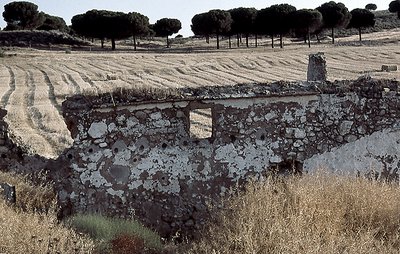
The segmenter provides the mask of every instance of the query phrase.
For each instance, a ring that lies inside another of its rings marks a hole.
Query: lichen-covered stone
[[[324,53],[320,52],[316,54],[310,54],[309,56],[309,60],[307,76],[307,81],[325,81],[327,80],[326,59],[324,55]]]
[[[261,178],[271,170],[287,171],[301,170],[302,163],[309,172],[321,166],[336,170],[347,163],[339,163],[339,158],[329,165],[325,159],[347,151],[346,159],[365,174],[370,168],[364,163],[374,161],[380,166],[382,158],[392,158],[392,162],[386,171],[396,172],[400,158],[391,141],[386,147],[384,142],[379,142],[379,154],[366,152],[371,150],[372,142],[353,150],[346,148],[364,138],[372,137],[380,132],[388,139],[400,119],[400,99],[397,93],[398,85],[364,78],[351,83],[343,82],[341,89],[339,82],[329,86],[319,85],[325,92],[312,91],[303,84],[300,92],[260,95],[249,97],[207,98],[197,101],[193,100],[128,103],[121,105],[93,104],[88,111],[81,111],[76,107],[63,109],[66,120],[74,118],[76,125],[70,127],[79,130],[72,148],[66,152],[74,158],[70,163],[71,178],[62,180],[62,202],[72,204],[74,210],[83,212],[100,210],[105,213],[127,215],[132,211],[146,223],[157,228],[164,233],[195,228],[202,224],[207,217],[206,200],[217,200],[225,195],[229,188],[252,177]],[[210,108],[212,112],[212,136],[208,139],[196,139],[190,136],[190,111],[197,108]],[[94,190],[97,195],[86,195],[90,190]],[[386,84],[390,86],[389,91],[383,92]],[[352,152],[357,160],[350,160]],[[338,87],[333,93],[329,88]],[[269,89],[279,84],[268,85]],[[88,100],[79,100],[88,105]],[[200,211],[192,207],[203,207]]]

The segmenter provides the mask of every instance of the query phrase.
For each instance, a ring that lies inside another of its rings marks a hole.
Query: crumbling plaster
[[[304,170],[312,171],[319,167],[343,170],[358,171],[365,174],[374,165],[373,169],[389,175],[396,175],[399,168],[398,124],[400,117],[400,98],[397,88],[386,89],[366,85],[348,92],[326,93],[311,91],[298,93],[212,99],[183,99],[179,101],[172,101],[137,103],[132,102],[124,105],[94,105],[80,97],[71,98],[64,104],[63,111],[75,144],[64,154],[71,166],[64,169],[66,178],[60,178],[60,202],[73,211],[88,211],[124,215],[136,214],[147,224],[154,226],[165,235],[178,230],[187,230],[202,224],[205,218],[207,199],[215,200],[224,195],[229,188],[251,177],[261,177],[271,170],[293,162],[293,166],[304,164]],[[192,139],[189,132],[189,113],[193,108],[212,108],[212,136],[208,139]]]

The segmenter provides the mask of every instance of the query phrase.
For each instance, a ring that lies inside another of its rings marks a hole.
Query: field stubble
[[[120,88],[148,87],[161,88],[168,88],[233,85],[239,83],[270,82],[280,80],[294,81],[305,80],[309,53],[326,52],[329,80],[354,79],[365,74],[378,78],[400,79],[400,72],[380,72],[382,64],[396,64],[400,62],[400,48],[397,42],[378,46],[334,46],[327,44],[316,45],[310,49],[304,45],[294,44],[282,49],[273,49],[266,47],[212,51],[202,51],[190,53],[121,52],[73,52],[69,55],[59,51],[18,50],[17,56],[0,58],[0,107],[8,109],[7,120],[14,135],[20,139],[23,144],[34,152],[47,157],[55,157],[73,143],[60,112],[61,103],[68,96],[79,93],[94,94],[107,92]],[[378,40],[387,38],[389,33],[376,34]],[[346,43],[348,39],[342,38],[341,42]],[[396,37],[400,34],[396,29]]]

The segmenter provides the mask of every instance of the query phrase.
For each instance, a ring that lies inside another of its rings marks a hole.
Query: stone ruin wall
[[[155,227],[165,236],[180,230],[190,230],[203,224],[207,213],[206,203],[224,196],[231,187],[252,177],[261,178],[274,169],[286,170],[313,171],[319,168],[363,174],[374,171],[385,177],[397,178],[400,167],[400,98],[398,84],[395,88],[369,87],[362,83],[359,88],[348,92],[329,93],[311,92],[250,97],[137,103],[118,106],[110,105],[93,105],[82,97],[72,98],[64,104],[63,113],[75,143],[62,157],[66,159],[64,170],[58,170],[59,198],[66,212],[97,212],[127,216],[136,215],[148,225]],[[190,112],[198,108],[210,108],[212,112],[212,136],[207,139],[197,139],[190,136]]]
[[[15,145],[14,145],[13,141],[9,138],[8,125],[4,119],[7,113],[7,111],[3,109],[0,108],[0,169],[6,169],[11,168],[13,164],[21,158],[22,154],[19,148]]]
[[[400,158],[400,87],[397,81],[381,81],[365,78],[352,82],[326,82],[325,56],[321,53],[311,56],[307,81],[289,84],[278,82],[273,84],[240,86],[229,89],[213,87],[206,92],[196,91],[197,96],[179,97],[170,100],[148,99],[115,104],[114,98],[103,100],[110,94],[95,99],[79,96],[69,98],[63,105],[63,114],[74,141],[74,145],[55,160],[49,160],[36,155],[30,155],[13,142],[4,119],[7,111],[0,109],[0,169],[28,173],[43,169],[48,172],[49,180],[55,183],[63,216],[78,212],[94,212],[125,217],[136,216],[147,225],[155,228],[164,236],[170,236],[178,231],[187,233],[203,225],[208,215],[207,203],[217,205],[220,198],[226,196],[231,188],[252,178],[261,179],[272,172],[286,173],[291,171],[308,172],[324,169],[357,175],[374,174],[372,176],[399,180]],[[211,132],[209,138],[196,138],[191,132],[191,113],[198,109],[207,109],[210,113]]]
[[[8,125],[5,119],[7,114],[6,110],[0,108],[0,170],[4,170],[16,172],[26,174],[32,174],[30,173],[46,169],[47,165],[49,165],[50,161],[38,155],[27,154],[27,149],[23,147],[18,144],[17,140],[8,128]]]

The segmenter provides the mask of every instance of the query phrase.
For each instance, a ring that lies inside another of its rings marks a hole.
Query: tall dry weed
[[[400,189],[398,185],[364,179],[318,173],[314,175],[307,175],[302,177],[278,178],[270,178],[262,183],[250,183],[243,194],[229,200],[224,211],[218,215],[215,221],[202,234],[201,240],[183,249],[181,253],[305,253],[400,253]]]
[[[56,195],[52,188],[50,184],[33,184],[28,176],[5,172],[0,171],[0,182],[8,183],[15,186],[16,190],[16,207],[26,211],[32,211],[43,212],[48,210],[54,208],[56,199]],[[40,178],[39,174],[36,178]]]
[[[12,206],[8,204],[0,197],[0,253],[8,253],[12,254],[27,253],[91,253],[94,248],[94,242],[86,236],[78,234],[71,229],[65,227],[58,222],[55,210],[53,204],[55,204],[55,195],[52,191],[51,187],[45,185],[39,186],[35,186],[25,177],[8,173],[0,172],[0,182],[7,182],[16,186],[17,204]]]

